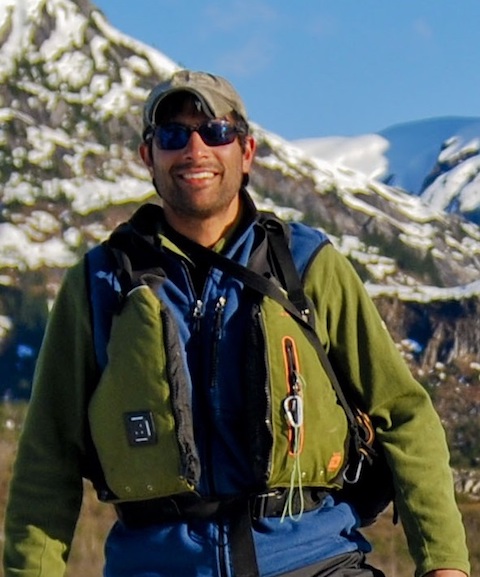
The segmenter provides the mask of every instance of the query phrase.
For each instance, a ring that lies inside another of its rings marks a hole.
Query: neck
[[[215,226],[214,224],[210,225],[204,220],[195,222],[195,221],[186,222],[183,220],[178,223],[167,217],[168,224],[177,232],[195,242],[205,247],[212,247],[221,239],[224,233],[228,229],[228,225],[222,225],[222,227]]]
[[[240,212],[240,204],[236,203],[234,207],[231,207],[225,214],[212,216],[208,218],[202,217],[187,217],[183,215],[180,216],[164,207],[164,212],[167,223],[176,231],[182,235],[199,244],[206,247],[212,247],[222,238],[226,235],[228,229],[234,225]]]

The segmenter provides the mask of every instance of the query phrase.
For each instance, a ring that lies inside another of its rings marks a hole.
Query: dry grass
[[[103,548],[105,537],[114,519],[112,508],[98,502],[91,486],[86,483],[84,500],[70,559],[66,577],[98,577],[102,576],[103,556]],[[370,557],[370,562],[384,571],[387,577],[413,577],[413,565],[408,555],[405,538],[400,525],[393,526],[391,511],[387,511],[373,526],[364,531],[374,544],[374,552]],[[24,407],[20,406],[0,405],[0,528],[3,524],[6,497],[20,424],[23,420]],[[472,564],[472,576],[480,576],[480,503],[464,499],[460,504],[465,523]],[[3,571],[0,566],[0,577],[3,577]],[[0,537],[3,544],[3,528]]]
[[[81,514],[78,524],[66,573],[66,577],[101,577],[104,558],[103,547],[106,536],[115,518],[112,507],[99,502],[90,484],[85,484],[85,491]]]
[[[371,563],[384,571],[387,577],[412,577],[414,573],[414,567],[408,552],[405,538],[400,524],[395,526],[391,523],[391,511],[387,511],[373,526],[365,531],[366,536],[370,538],[374,546],[374,552],[370,557]],[[471,573],[472,577],[480,576],[480,502],[461,497],[459,505],[462,513],[467,536],[467,541],[472,569]]]

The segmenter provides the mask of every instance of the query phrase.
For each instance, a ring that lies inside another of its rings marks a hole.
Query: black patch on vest
[[[157,444],[157,438],[153,418],[151,411],[139,411],[137,412],[124,413],[124,419],[128,441],[130,446],[134,447]]]

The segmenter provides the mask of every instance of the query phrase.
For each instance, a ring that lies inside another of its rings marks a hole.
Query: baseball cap
[[[223,78],[209,73],[198,71],[192,71],[183,69],[176,72],[167,80],[154,87],[147,98],[144,108],[143,117],[144,129],[154,124],[157,110],[162,101],[169,95],[179,92],[189,92],[195,95],[199,100],[205,113],[212,118],[221,118],[234,111],[246,120],[247,115],[244,103],[229,81]]]

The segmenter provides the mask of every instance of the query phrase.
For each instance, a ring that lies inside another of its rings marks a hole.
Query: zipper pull
[[[225,296],[220,296],[215,305],[214,315],[212,347],[211,362],[211,369],[210,384],[211,388],[215,387],[217,383],[218,363],[219,363],[218,354],[219,343],[223,335],[223,315],[225,310],[226,300]]]
[[[194,325],[194,329],[197,333],[200,328],[200,325],[201,321],[204,316],[204,304],[202,300],[198,299],[197,298],[192,314]]]
[[[224,296],[220,296],[215,306],[215,315],[214,334],[216,340],[220,340],[222,336],[222,322],[226,304],[226,299]]]

